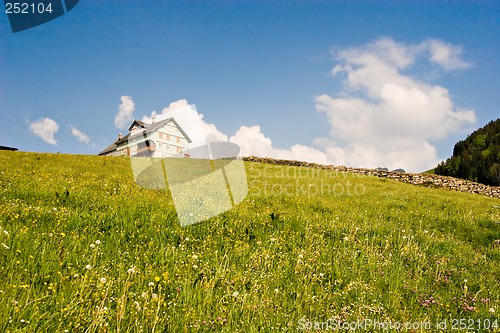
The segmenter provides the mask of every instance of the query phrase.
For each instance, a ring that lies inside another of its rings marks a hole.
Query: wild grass
[[[500,217],[499,200],[482,196],[414,186],[385,179],[316,169],[278,166],[245,162],[250,194],[235,209],[192,226],[180,228],[169,191],[141,189],[133,180],[128,158],[0,152],[0,332],[230,332],[315,331],[313,322],[354,322],[368,319],[389,322],[433,322],[447,320],[451,331],[451,320],[463,318],[475,321],[496,320],[500,311],[500,248],[492,243],[500,237]]]
[[[433,169],[430,169],[426,171],[425,171],[421,173],[430,174],[435,174],[435,168],[431,168]]]

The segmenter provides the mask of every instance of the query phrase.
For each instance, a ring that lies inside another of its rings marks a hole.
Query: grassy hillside
[[[179,227],[169,191],[140,189],[133,181],[127,158],[0,152],[0,332],[118,332],[249,332],[294,331],[329,324],[370,320],[389,323],[430,322],[434,331],[436,322],[446,320],[450,331],[453,319],[474,320],[472,328],[482,327],[500,314],[500,248],[492,242],[500,237],[500,217],[499,200],[476,195],[419,187],[378,178],[313,169],[246,163],[250,195],[236,208],[209,220],[184,228]]]
[[[427,170],[421,173],[431,174],[435,174],[435,169],[433,168],[428,170]]]

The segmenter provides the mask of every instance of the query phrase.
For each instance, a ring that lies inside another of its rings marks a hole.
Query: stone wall
[[[370,169],[347,167],[343,166],[323,165],[301,161],[283,160],[251,156],[249,157],[243,157],[245,161],[257,162],[278,165],[310,167],[354,173],[380,177],[387,178],[415,185],[423,185],[450,189],[452,190],[470,193],[474,193],[492,197],[500,198],[500,187],[495,187],[489,186],[475,182],[450,177],[431,174],[417,174],[389,171]]]

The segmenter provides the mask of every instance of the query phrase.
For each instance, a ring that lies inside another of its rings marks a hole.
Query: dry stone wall
[[[489,186],[475,182],[450,177],[431,174],[417,174],[361,168],[355,168],[342,166],[324,165],[300,161],[274,159],[251,156],[249,157],[243,157],[245,161],[257,162],[278,165],[310,167],[347,172],[366,175],[392,179],[398,181],[415,185],[423,185],[449,189],[463,192],[480,194],[486,196],[500,198],[500,187],[495,187]]]

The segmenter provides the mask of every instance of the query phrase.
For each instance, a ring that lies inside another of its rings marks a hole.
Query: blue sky
[[[6,13],[0,14],[0,107],[3,123],[0,135],[0,145],[13,146],[25,151],[95,154],[115,140],[118,133],[126,130],[115,127],[115,120],[124,96],[134,103],[127,116],[140,119],[154,111],[160,113],[173,102],[184,99],[201,113],[206,127],[236,143],[247,153],[363,167],[385,166],[420,171],[451,155],[454,142],[499,116],[500,66],[500,3],[496,1],[454,3],[450,2],[396,1],[369,2],[333,1],[100,1],[82,0],[72,11],[46,24],[12,34]]]

